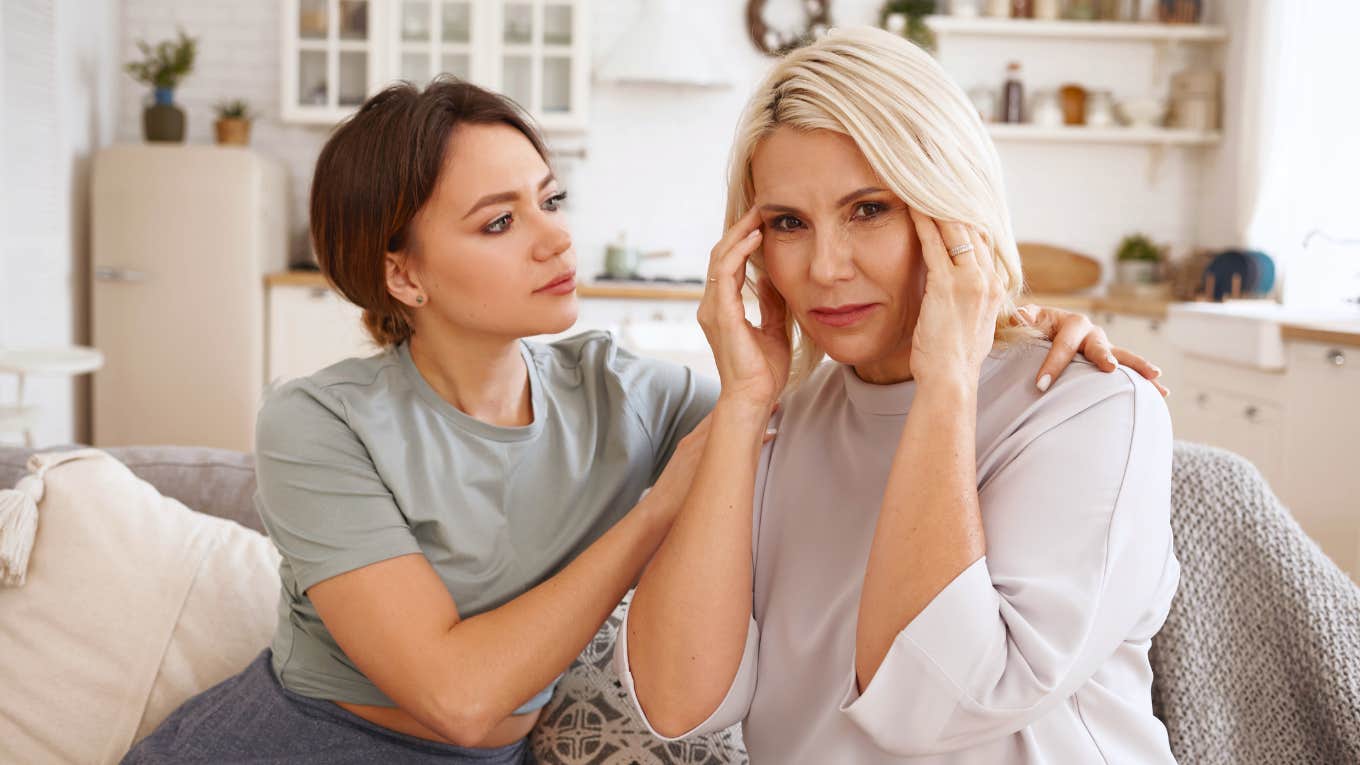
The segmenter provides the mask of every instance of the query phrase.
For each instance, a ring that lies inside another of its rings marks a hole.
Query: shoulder
[[[1027,341],[999,348],[989,357],[979,388],[980,400],[1005,400],[1009,391],[1025,394],[1019,399],[1031,401],[1034,411],[1047,413],[1050,417],[1069,417],[1091,408],[1097,404],[1112,399],[1126,400],[1131,408],[1138,404],[1140,417],[1166,415],[1166,407],[1161,395],[1152,384],[1132,369],[1120,366],[1113,372],[1105,372],[1079,356],[1054,380],[1047,392],[1041,393],[1034,387],[1040,368],[1051,347],[1049,341]]]
[[[1107,374],[1080,357],[1061,373],[1046,392],[1040,393],[1034,385],[1041,365],[1051,346],[1047,341],[1032,341],[999,348],[987,361],[979,387],[979,438],[984,444],[989,441],[1003,452],[1022,449],[1037,439],[1060,428],[1070,437],[1077,431],[1099,434],[1103,450],[1113,459],[1117,454],[1126,457],[1134,450],[1149,449],[1170,454],[1172,436],[1170,416],[1162,396],[1153,385],[1136,372],[1122,366]]]
[[[263,433],[285,434],[290,430],[323,422],[347,419],[351,401],[357,397],[367,397],[389,371],[400,371],[395,349],[386,349],[369,357],[346,359],[307,376],[276,384],[266,391],[257,416],[257,431]]]
[[[605,331],[592,330],[546,344],[527,343],[536,362],[548,372],[562,372],[586,385],[605,385],[619,390],[628,398],[641,405],[688,391],[696,384],[696,377],[690,369],[678,363],[636,355],[618,343],[613,334]]]

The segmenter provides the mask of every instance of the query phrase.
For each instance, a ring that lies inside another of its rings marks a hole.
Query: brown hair
[[[412,337],[409,308],[387,292],[385,254],[409,247],[411,220],[434,192],[450,136],[460,124],[506,124],[520,131],[547,162],[548,156],[545,142],[522,109],[503,96],[450,77],[438,77],[422,91],[409,83],[394,84],[367,100],[357,112],[339,125],[318,156],[311,189],[310,224],[312,243],[322,274],[347,299],[362,308],[365,328],[379,346],[395,345]]]

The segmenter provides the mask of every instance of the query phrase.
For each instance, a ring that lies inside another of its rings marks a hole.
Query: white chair
[[[17,390],[14,404],[0,404],[0,433],[22,433],[26,447],[33,447],[32,432],[39,420],[40,410],[36,405],[26,405],[24,401],[26,380],[30,376],[74,376],[90,373],[102,367],[104,360],[103,354],[94,348],[79,346],[61,348],[0,349],[0,372],[17,375]]]

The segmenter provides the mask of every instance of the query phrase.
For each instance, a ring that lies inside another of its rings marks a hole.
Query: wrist
[[[746,426],[763,431],[770,418],[774,402],[773,400],[765,400],[761,397],[723,393],[719,397],[713,412],[714,421],[737,426]]]

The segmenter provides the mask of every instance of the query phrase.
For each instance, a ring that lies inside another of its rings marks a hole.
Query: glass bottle
[[[1022,123],[1024,119],[1024,91],[1021,79],[1021,64],[1017,61],[1013,61],[1007,64],[1007,77],[1003,88],[1001,108],[1001,122],[1010,123]]]

